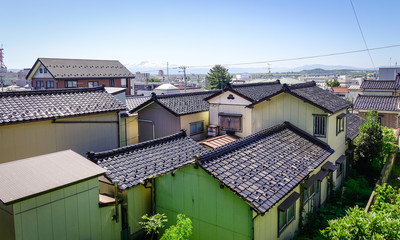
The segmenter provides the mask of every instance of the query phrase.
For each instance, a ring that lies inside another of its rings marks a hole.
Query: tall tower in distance
[[[0,52],[0,70],[1,74],[3,72],[7,72],[7,68],[4,63],[4,56],[3,49],[4,51],[3,45],[1,45]]]

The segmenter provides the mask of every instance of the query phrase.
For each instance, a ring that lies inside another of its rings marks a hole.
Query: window
[[[47,73],[47,68],[44,68],[44,73]]]
[[[114,79],[110,79],[109,81],[109,85],[110,87],[114,87],[115,86]]]
[[[344,126],[345,114],[342,114],[338,116],[336,120],[336,134],[338,135],[339,133],[344,131]]]
[[[278,210],[279,212],[279,233],[281,233],[295,218],[295,208],[296,204],[294,202],[286,211]]]
[[[121,80],[121,87],[126,87],[126,80],[127,79],[123,78]]]
[[[190,135],[192,135],[199,134],[204,132],[204,123],[205,122],[202,121],[198,122],[190,123]]]
[[[77,81],[75,80],[71,81],[70,79],[69,81],[65,81],[65,87],[68,88],[76,88],[77,86]]]
[[[40,73],[43,73],[43,69],[41,67],[39,70]]]
[[[44,87],[44,82],[42,81],[36,81],[36,86],[37,88],[41,88]]]
[[[343,162],[342,164],[337,164],[338,170],[337,168],[337,173],[336,174],[337,178],[342,174],[344,166]]]
[[[99,82],[95,81],[89,81],[88,84],[89,87],[95,87],[99,86]]]
[[[242,131],[242,115],[240,114],[228,114],[220,113],[219,116],[219,120],[220,126],[222,131]]]
[[[381,126],[382,124],[382,116],[378,116],[378,121]]]
[[[318,181],[314,182],[309,188],[303,190],[303,203],[306,204],[309,200],[310,199],[314,197],[315,195],[315,193],[316,185]]]
[[[327,116],[325,115],[314,115],[313,128],[313,135],[319,137],[326,137],[327,120]]]
[[[52,81],[46,81],[46,88],[54,88],[54,82]]]

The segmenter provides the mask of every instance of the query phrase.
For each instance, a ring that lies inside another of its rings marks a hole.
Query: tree
[[[173,225],[168,228],[165,232],[161,239],[162,240],[188,240],[192,233],[192,224],[191,219],[187,217],[183,214],[178,214],[177,217],[177,221],[176,225]]]
[[[365,115],[366,121],[360,128],[359,134],[355,140],[355,157],[356,165],[357,169],[366,173],[367,173],[374,168],[371,166],[377,166],[376,161],[380,162],[383,140],[383,132],[380,124],[378,120],[378,113],[374,110],[369,110]],[[379,169],[374,170],[380,170]]]
[[[395,135],[394,134],[393,130],[386,127],[382,127],[383,133],[382,145],[381,158],[381,168],[382,168],[387,159],[391,154],[395,153],[398,147]]]
[[[336,79],[332,79],[334,80],[327,81],[325,82],[327,86],[332,87],[340,87],[340,82]]]
[[[161,82],[161,80],[157,78],[153,78],[149,79],[149,82]]]
[[[142,227],[146,233],[147,235],[151,235],[151,239],[153,239],[153,237],[159,234],[159,230],[163,228],[164,228],[164,223],[168,221],[166,216],[164,215],[166,214],[160,214],[158,213],[150,217],[146,214],[141,218],[146,221],[142,222],[139,222],[140,225],[142,225]]]
[[[229,74],[228,69],[220,65],[216,65],[212,68],[211,68],[209,74],[208,72],[206,78],[208,81],[208,89],[224,89],[227,84],[227,83],[231,82],[232,77],[233,76]]]

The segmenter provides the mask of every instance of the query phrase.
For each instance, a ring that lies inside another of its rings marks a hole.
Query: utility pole
[[[188,67],[184,66],[180,66],[179,69],[183,69],[184,70],[178,72],[183,72],[184,74],[184,91],[186,94],[186,84],[187,86],[186,77],[186,68]]]
[[[167,61],[167,82],[170,83],[169,78],[169,64]]]

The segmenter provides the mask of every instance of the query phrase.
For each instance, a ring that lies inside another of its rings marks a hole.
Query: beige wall
[[[187,135],[191,137],[192,139],[197,140],[202,139],[207,137],[207,128],[209,124],[209,112],[207,111],[203,111],[205,112],[202,112],[191,114],[184,115],[180,117],[181,130],[182,129],[186,129]],[[204,129],[203,133],[194,135],[191,135],[190,130],[190,123],[198,122],[203,120],[204,124]]]
[[[138,143],[139,142],[138,123],[138,118],[137,114],[124,118],[121,118],[120,125],[120,146],[126,146]]]
[[[86,157],[86,152],[91,151],[102,151],[118,147],[118,123],[54,123],[50,120],[40,121],[0,126],[0,163],[31,157],[44,154],[63,150],[70,149]],[[59,121],[118,121],[118,116],[116,112],[69,118],[59,119]]]
[[[384,126],[391,128],[399,128],[398,120],[399,116],[399,113],[395,112],[383,111],[378,111],[378,114],[381,119],[381,123],[383,127]],[[359,116],[363,118],[365,118],[365,116],[364,116],[366,112],[365,110],[359,110],[358,113]]]

